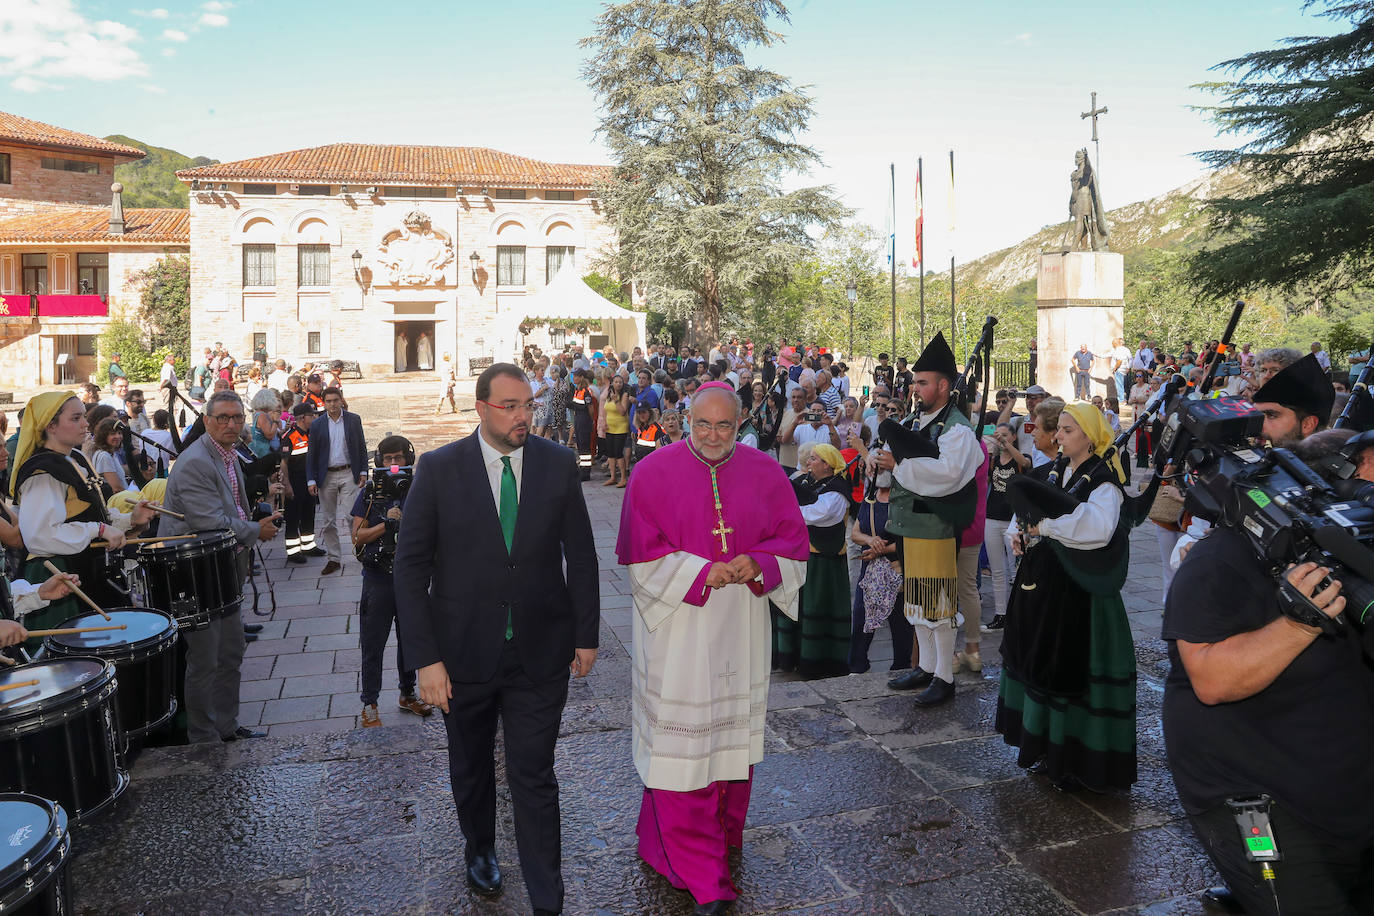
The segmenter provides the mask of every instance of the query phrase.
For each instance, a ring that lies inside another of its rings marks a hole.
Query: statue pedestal
[[[1038,355],[1037,382],[1051,393],[1072,402],[1074,393],[1070,357],[1084,344],[1099,357],[1109,356],[1113,339],[1123,336],[1124,260],[1122,254],[1105,251],[1057,251],[1041,253],[1037,285],[1037,337]],[[1108,392],[1105,380],[1109,375],[1110,361],[1100,358],[1093,364],[1091,394],[1107,396]]]

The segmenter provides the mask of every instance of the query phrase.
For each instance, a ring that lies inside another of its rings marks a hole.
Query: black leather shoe
[[[222,738],[223,741],[228,742],[243,739],[257,738],[266,736],[266,732],[256,732],[246,727],[240,726],[232,735]]]
[[[327,551],[319,547],[314,547],[300,552],[307,557],[316,557],[327,556]]]
[[[954,685],[939,678],[932,678],[929,688],[912,698],[913,702],[919,707],[929,707],[939,705],[949,700],[954,696],[955,690]]]
[[[494,851],[488,851],[477,855],[467,867],[466,875],[469,886],[477,893],[484,896],[496,896],[502,891],[502,880],[499,866]]]
[[[306,563],[308,560],[307,555],[303,552],[297,552],[286,557],[286,563],[298,565]]]
[[[1205,907],[1228,913],[1241,914],[1245,912],[1242,906],[1231,891],[1225,885],[1205,889],[1200,896]]]
[[[247,634],[255,634],[260,633],[263,629],[263,624],[253,623],[243,625],[244,632]]]
[[[259,638],[257,634],[245,632],[244,635],[244,639],[246,643],[250,643],[255,641]]]
[[[915,667],[888,680],[887,685],[890,689],[899,690],[910,690],[926,686],[932,681],[933,674],[924,670],[919,667]]]
[[[731,902],[727,900],[719,900],[696,904],[693,912],[695,916],[720,916],[726,912]]]
[[[534,912],[534,916],[560,916],[561,911],[535,908]]]

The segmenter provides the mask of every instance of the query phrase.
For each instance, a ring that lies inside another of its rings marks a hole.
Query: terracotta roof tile
[[[0,111],[0,143],[9,142],[28,146],[49,147],[91,153],[111,155],[115,158],[133,160],[142,159],[146,153],[137,148],[105,140],[89,135]]]
[[[523,187],[589,188],[608,178],[612,169],[608,166],[550,163],[480,147],[407,146],[340,143],[177,171],[177,177],[188,182],[194,179],[226,181],[317,183],[480,185],[490,184]]]
[[[89,243],[104,245],[155,244],[190,245],[190,210],[167,208],[125,210],[125,234],[117,235],[109,233],[109,209],[90,209],[57,211],[11,218],[0,222],[0,244]]]

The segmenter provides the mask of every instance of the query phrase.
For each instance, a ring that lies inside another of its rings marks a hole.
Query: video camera
[[[1342,634],[1348,622],[1363,634],[1365,654],[1374,658],[1374,488],[1374,484],[1349,478],[1354,464],[1347,464],[1346,479],[1330,484],[1286,448],[1265,449],[1258,441],[1265,417],[1247,399],[1180,400],[1167,422],[1155,453],[1156,467],[1174,466],[1176,482],[1185,493],[1185,506],[1193,515],[1241,534],[1280,584],[1280,606],[1288,616],[1333,636]],[[1281,578],[1289,565],[1312,561],[1327,568],[1341,583],[1347,606],[1334,620],[1319,610]]]
[[[367,485],[366,495],[369,499],[402,500],[413,482],[414,472],[413,466],[392,466],[387,467],[375,467],[371,469],[371,475]]]

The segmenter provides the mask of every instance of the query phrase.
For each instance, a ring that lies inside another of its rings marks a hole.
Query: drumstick
[[[183,534],[185,535],[155,536],[126,538],[124,542],[124,546],[149,543],[159,543],[165,541],[173,541],[196,538],[197,534]],[[110,542],[102,540],[95,540],[91,542],[91,546],[96,547],[108,547]]]
[[[64,628],[29,630],[27,634],[31,637],[38,637],[73,634],[101,631],[120,630],[127,629],[127,625],[112,625],[108,626],[82,627],[78,628]]]
[[[71,591],[102,616],[107,621],[113,619],[103,609],[80,589],[77,585],[70,581],[70,577],[59,569],[49,560],[45,560],[44,565],[46,569],[55,575],[63,577]]]
[[[182,514],[151,503],[147,505],[149,509],[157,513],[171,516],[184,521],[185,516]]]
[[[0,686],[0,691],[5,691],[38,685],[41,682],[37,679],[30,680],[1,685]]]

